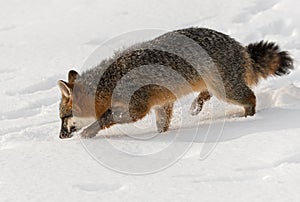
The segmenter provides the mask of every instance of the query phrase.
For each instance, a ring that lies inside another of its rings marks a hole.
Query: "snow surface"
[[[115,36],[134,30],[153,29],[170,30],[192,26],[209,27],[229,34],[244,44],[264,39],[277,41],[284,50],[289,50],[295,59],[296,68],[300,58],[299,2],[292,0],[226,0],[192,0],[184,2],[179,0],[166,1],[158,0],[149,1],[131,0],[126,1],[116,0],[105,1],[83,0],[46,1],[22,0],[0,1],[0,104],[0,201],[175,201],[300,201],[300,127],[299,123],[300,105],[300,72],[297,68],[291,75],[280,78],[272,78],[262,82],[255,90],[258,102],[258,111],[255,116],[247,119],[241,117],[242,108],[226,104],[214,99],[206,105],[204,111],[195,119],[188,114],[188,98],[177,108],[170,132],[147,140],[140,140],[155,134],[154,123],[150,121],[153,114],[136,124],[119,126],[100,132],[95,139],[82,141],[77,136],[67,140],[58,139],[60,123],[58,116],[58,106],[60,94],[56,85],[57,80],[66,78],[67,71],[72,68],[80,70],[94,50],[105,41]],[[154,163],[149,168],[146,160],[114,158],[116,154],[111,154],[112,148],[107,147],[107,142],[103,135],[112,136],[109,141],[115,150],[139,154],[149,154],[173,145],[177,148],[187,148],[193,142],[191,148],[180,159],[163,170],[147,175],[126,175],[103,166],[97,159],[107,160],[118,170],[151,171],[171,159],[176,159],[181,155],[174,150],[176,155],[156,156]],[[217,136],[205,136],[206,132],[222,125],[224,120],[225,124],[215,149],[213,142]],[[144,129],[149,132],[138,137],[139,130],[135,131],[139,140],[120,135],[121,131],[131,131],[136,128]],[[214,148],[208,156],[200,157],[205,148]],[[216,112],[219,106],[226,107],[226,115]],[[176,143],[171,141],[177,136]],[[197,136],[193,139],[196,128]]]

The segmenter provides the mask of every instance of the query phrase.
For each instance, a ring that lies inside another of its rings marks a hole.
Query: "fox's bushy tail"
[[[289,72],[294,69],[293,60],[287,51],[281,51],[278,45],[272,42],[265,41],[261,41],[261,42],[249,44],[246,48],[253,62],[253,70],[258,79],[260,77],[266,78],[269,76],[280,76],[291,73]]]

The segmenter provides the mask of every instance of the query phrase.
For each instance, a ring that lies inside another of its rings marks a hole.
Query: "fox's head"
[[[88,95],[84,91],[80,83],[76,83],[75,87],[75,81],[79,78],[79,74],[76,71],[72,70],[68,74],[68,82],[61,80],[58,81],[58,86],[61,92],[62,98],[59,107],[59,114],[61,121],[61,127],[59,135],[60,138],[70,138],[72,135],[72,133],[87,125],[92,122],[93,118],[93,100],[89,99]]]
[[[61,92],[62,97],[59,106],[59,114],[61,121],[61,128],[59,136],[61,138],[67,138],[71,137],[71,133],[77,130],[74,122],[73,119],[73,90],[75,83],[75,81],[79,75],[76,71],[72,70],[68,72],[68,82],[61,80],[58,81],[58,86]]]

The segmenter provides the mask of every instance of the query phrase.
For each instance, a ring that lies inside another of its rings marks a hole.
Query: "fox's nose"
[[[71,136],[71,133],[67,133],[69,132],[65,129],[61,129],[59,136],[59,138],[63,139],[68,138],[72,137]]]

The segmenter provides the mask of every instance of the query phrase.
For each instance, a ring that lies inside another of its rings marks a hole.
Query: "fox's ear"
[[[70,70],[68,74],[68,83],[71,88],[73,88],[75,83],[75,81],[79,76],[79,74],[74,70]]]
[[[61,80],[60,79],[57,83],[60,90],[61,90],[62,96],[69,98],[71,95],[71,90],[67,83],[65,81]]]

